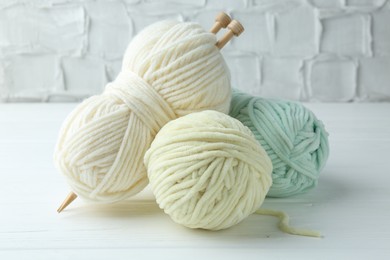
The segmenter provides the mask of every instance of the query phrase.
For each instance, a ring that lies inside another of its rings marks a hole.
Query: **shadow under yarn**
[[[162,213],[160,209],[154,200],[139,200],[135,199],[133,200],[126,200],[119,202],[110,204],[106,204],[96,203],[85,205],[79,208],[73,208],[67,210],[70,216],[78,215],[83,216],[93,215],[95,217],[121,218],[125,219],[130,217],[131,218],[138,218],[158,215]]]
[[[312,112],[299,103],[279,100],[273,100],[256,97],[234,90],[231,104],[230,115],[240,121],[251,130],[257,140],[266,151],[272,161],[273,167],[272,177],[273,183],[267,195],[269,197],[285,197],[303,193],[313,188],[317,185],[319,174],[323,168],[327,160],[329,154],[328,135],[322,122],[316,118]]]

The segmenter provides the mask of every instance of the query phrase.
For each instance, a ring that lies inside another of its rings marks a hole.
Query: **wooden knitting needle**
[[[231,20],[230,16],[223,12],[221,12],[216,16],[214,25],[213,26],[210,30],[211,33],[216,34],[220,31],[221,28],[226,28],[229,24],[231,21]]]
[[[234,36],[238,36],[244,31],[244,27],[241,24],[241,23],[236,20],[232,20],[227,27],[229,29],[221,39],[217,41],[216,46],[220,49],[222,49],[228,41],[230,41],[233,37]]]
[[[70,192],[59,208],[57,210],[58,214],[59,213],[63,210],[78,197],[77,196],[75,193],[71,192]]]

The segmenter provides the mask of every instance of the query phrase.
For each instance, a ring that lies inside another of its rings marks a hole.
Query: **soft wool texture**
[[[327,160],[329,152],[328,139],[328,135],[321,121],[318,120],[313,113],[302,105],[297,103],[284,101],[270,100],[251,96],[240,92],[234,91],[232,101],[230,115],[240,121],[252,131],[258,141],[266,151],[272,161],[273,167],[272,177],[273,179],[273,184],[267,196],[272,197],[284,197],[293,195],[303,193],[317,185],[319,175]]]
[[[150,184],[159,205],[175,222],[191,228],[198,228],[214,230],[224,229],[232,226],[241,221],[260,207],[272,182],[271,174],[272,164],[264,149],[258,144],[250,130],[237,120],[219,112],[213,111],[204,111],[182,117],[166,124],[157,135],[150,148],[145,155],[145,163],[147,167]]]
[[[115,81],[107,85],[103,93],[86,100],[76,107],[64,122],[55,151],[55,161],[57,166],[66,177],[71,187],[76,194],[86,199],[101,202],[113,202],[132,196],[144,188],[148,182],[143,160],[144,154],[149,147],[155,135],[168,121],[193,112],[210,109],[228,113],[230,102],[230,76],[223,58],[216,46],[216,35],[207,32],[197,24],[163,21],[152,25],[143,30],[129,45],[123,59],[122,69]]]

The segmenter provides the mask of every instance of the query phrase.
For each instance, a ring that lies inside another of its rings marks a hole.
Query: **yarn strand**
[[[297,228],[290,226],[289,221],[289,217],[286,213],[282,211],[278,211],[267,209],[258,209],[254,214],[271,216],[279,218],[279,223],[278,225],[280,230],[284,232],[289,234],[302,236],[317,237],[322,237],[321,233],[317,231],[313,230],[303,229]]]

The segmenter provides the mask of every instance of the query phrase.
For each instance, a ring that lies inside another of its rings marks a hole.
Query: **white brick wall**
[[[5,101],[74,101],[102,91],[106,83],[114,79],[120,68],[122,55],[128,43],[136,33],[149,24],[164,19],[199,22],[208,30],[213,23],[214,17],[219,11],[225,11],[245,25],[246,32],[223,48],[223,53],[231,69],[233,86],[257,95],[309,101],[336,101],[340,102],[390,100],[390,0],[180,0],[32,0],[0,0],[0,100]]]

